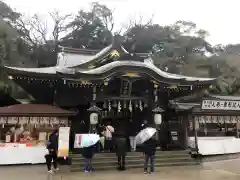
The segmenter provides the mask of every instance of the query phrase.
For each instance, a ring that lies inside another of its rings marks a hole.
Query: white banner
[[[203,100],[202,103],[202,109],[205,110],[240,110],[240,101],[236,101],[220,100]]]
[[[60,127],[59,130],[59,135],[58,150],[58,156],[61,157],[67,157],[69,154],[69,142],[70,128],[68,127]]]

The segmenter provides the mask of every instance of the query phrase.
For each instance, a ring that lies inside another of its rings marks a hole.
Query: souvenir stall
[[[240,127],[240,99],[234,100],[229,96],[224,99],[220,96],[218,98],[204,99],[199,107],[194,107],[192,113],[192,118],[189,119],[189,146],[193,148],[197,145],[198,153],[202,155],[218,155],[225,154],[240,153],[240,141],[239,137]],[[194,134],[196,135],[197,143],[195,143],[195,139]],[[194,125],[196,133],[194,132]]]
[[[24,104],[10,106],[1,108],[0,109],[0,165],[19,164],[33,164],[44,163],[45,161],[44,157],[47,152],[46,145],[49,136],[54,128],[70,126],[69,125],[68,117],[76,114],[74,112],[48,105]]]

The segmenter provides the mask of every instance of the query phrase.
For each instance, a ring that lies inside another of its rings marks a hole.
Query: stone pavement
[[[0,167],[0,180],[81,180],[130,180],[143,180],[147,179],[154,180],[207,180],[240,180],[240,159],[235,160],[231,160],[218,162],[205,163],[202,167],[176,167],[162,168],[158,168],[156,173],[148,175],[144,175],[142,169],[134,169],[128,170],[124,172],[110,171],[105,171],[89,173],[80,172],[76,173],[72,173],[67,171],[66,167],[62,168],[61,171],[55,174],[51,175],[46,172],[46,167],[42,165],[40,166],[16,166]]]

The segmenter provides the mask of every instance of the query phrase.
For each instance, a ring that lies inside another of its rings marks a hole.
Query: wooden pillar
[[[198,155],[199,151],[198,144],[198,137],[197,139],[198,135],[197,133],[198,131],[198,127],[197,129],[196,121],[194,117],[195,116],[192,116],[193,126],[194,135],[195,143],[195,149]]]
[[[183,148],[186,149],[188,148],[188,114],[184,114],[183,117]]]
[[[89,133],[96,133],[96,125],[99,121],[98,117],[101,110],[101,108],[97,107],[96,104],[96,99],[97,87],[95,86],[93,86],[93,94],[92,92],[93,97],[91,105],[92,106],[88,109],[89,113],[89,121],[90,119],[89,128]]]

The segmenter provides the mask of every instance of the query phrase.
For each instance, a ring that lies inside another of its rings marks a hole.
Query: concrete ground
[[[147,179],[156,180],[193,180],[240,180],[240,159],[235,160],[230,160],[226,161],[205,163],[202,167],[180,167],[158,168],[154,174],[144,175],[142,169],[134,169],[128,170],[124,172],[110,171],[105,171],[89,173],[80,172],[76,173],[68,172],[67,167],[62,167],[61,171],[55,174],[48,174],[46,171],[46,167],[42,165],[40,166],[18,166],[0,167],[0,180],[81,180],[130,180],[143,180]]]

